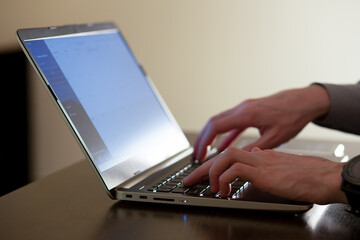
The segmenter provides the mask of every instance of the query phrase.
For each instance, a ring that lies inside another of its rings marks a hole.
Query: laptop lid
[[[58,27],[27,29],[20,29],[17,33],[20,44],[40,76],[43,82],[74,134],[108,191],[138,174],[189,148],[190,145],[182,131],[157,91],[132,53],[124,38],[116,26],[112,23],[99,23],[101,24],[75,25]]]

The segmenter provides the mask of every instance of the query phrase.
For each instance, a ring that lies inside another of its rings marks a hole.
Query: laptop
[[[192,158],[193,149],[154,85],[137,60],[116,25],[112,23],[97,23],[43,28],[21,29],[17,31],[18,41],[37,73],[47,91],[61,113],[99,179],[111,198],[119,200],[224,208],[289,212],[302,212],[311,208],[313,204],[295,202],[260,192],[249,183],[236,179],[232,184],[232,191],[228,198],[221,198],[217,193],[211,193],[208,183],[200,183],[195,186],[187,187],[182,184],[182,179],[200,164]]]

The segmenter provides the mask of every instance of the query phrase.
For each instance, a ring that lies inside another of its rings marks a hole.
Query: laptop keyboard
[[[194,186],[188,187],[189,186],[184,186],[182,180],[198,167],[201,164],[191,163],[182,169],[167,177],[147,189],[149,191],[156,192],[160,192],[180,194],[184,194],[193,196],[208,197],[213,197],[220,198],[220,194],[211,192],[209,183],[200,183]],[[233,199],[238,199],[240,196],[242,191],[249,183],[236,179],[232,184],[232,190],[229,197]]]

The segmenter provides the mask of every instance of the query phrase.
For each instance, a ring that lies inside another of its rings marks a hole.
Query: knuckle
[[[208,121],[209,125],[213,125],[217,120],[217,118],[218,117],[215,116],[211,117]]]
[[[224,175],[221,175],[219,178],[219,184],[222,184],[220,185],[225,184],[226,184],[226,177],[225,179]]]
[[[257,155],[269,157],[273,155],[274,155],[275,151],[272,149],[261,149],[261,151],[255,152]]]
[[[253,108],[255,100],[253,99],[248,99],[244,101],[243,101],[240,105],[239,104],[237,109],[243,111],[247,111],[245,112],[249,111],[249,109]]]
[[[209,170],[208,171],[208,176],[211,178],[216,178],[218,176],[217,169],[211,166]]]
[[[207,125],[208,125],[210,130],[215,130],[217,125],[217,118],[215,117],[211,117],[213,118],[210,118]]]
[[[271,154],[275,151],[271,149],[266,149],[262,151],[265,153],[270,154]]]
[[[240,105],[247,106],[253,104],[255,100],[251,98],[247,99],[240,104]]]
[[[230,164],[232,165],[236,163],[238,159],[242,157],[241,155],[243,152],[243,151],[235,147],[230,147],[228,148],[222,152],[222,161],[226,161]],[[225,159],[227,160],[224,160]]]
[[[265,170],[266,168],[275,164],[277,163],[273,160],[275,160],[277,156],[276,157],[277,152],[271,149],[265,149],[267,150],[262,150],[259,154],[261,155],[258,155],[263,157],[261,157],[262,161],[262,165],[258,167],[262,170]]]
[[[239,105],[237,106],[235,111],[237,116],[243,118],[241,119],[245,119],[250,122],[254,120],[256,116],[256,115],[254,111],[255,107],[255,100],[251,99],[247,99],[249,100],[246,100]]]
[[[228,156],[232,156],[236,154],[237,154],[238,150],[237,148],[233,147],[229,147],[225,152],[226,155]]]
[[[239,175],[241,175],[241,174],[243,170],[242,165],[238,163],[235,163],[233,166],[234,171]]]

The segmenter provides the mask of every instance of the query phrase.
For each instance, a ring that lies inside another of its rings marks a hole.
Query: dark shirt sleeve
[[[324,87],[327,91],[329,95],[330,99],[330,108],[329,112],[325,115],[313,121],[315,124],[326,127],[360,135],[360,81],[358,84],[344,85],[328,84],[314,83]]]

